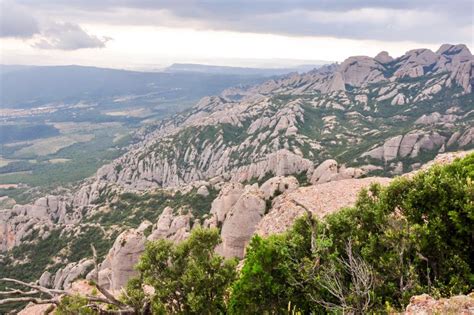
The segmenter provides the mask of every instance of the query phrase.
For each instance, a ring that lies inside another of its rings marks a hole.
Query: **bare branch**
[[[59,301],[56,299],[43,299],[32,297],[18,297],[16,298],[11,298],[1,299],[0,301],[0,305],[4,305],[16,303],[26,302],[30,302],[36,304],[59,304]]]
[[[2,278],[1,277],[0,282],[8,282],[17,284],[30,288],[37,290],[42,293],[49,295],[50,297],[54,297],[59,294],[64,294],[67,292],[63,290],[51,289],[38,285],[31,283],[27,283],[23,281],[15,279],[9,278]]]
[[[343,313],[350,312],[365,314],[368,310],[371,304],[371,292],[374,282],[374,278],[372,268],[359,256],[355,254],[352,248],[352,242],[349,240],[346,245],[346,252],[347,258],[343,259],[338,258],[337,261],[343,270],[338,270],[335,265],[331,265],[325,269],[321,276],[321,281],[320,285],[328,291],[338,302],[338,304],[332,303],[328,301],[314,301],[319,304],[330,309],[342,310]],[[351,280],[349,285],[345,281],[345,275],[349,275]],[[348,299],[349,295],[352,297],[349,303]]]
[[[39,292],[38,290],[24,291],[16,289],[12,289],[11,291],[0,291],[0,296],[13,296],[20,295],[24,296],[35,295],[39,294]]]

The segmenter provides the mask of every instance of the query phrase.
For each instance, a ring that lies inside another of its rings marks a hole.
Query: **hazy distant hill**
[[[321,66],[320,64],[314,64],[302,65],[294,67],[286,68],[257,68],[237,67],[223,66],[211,65],[193,64],[189,64],[175,63],[165,69],[166,72],[170,72],[174,73],[179,72],[195,72],[213,74],[241,75],[273,76],[282,75],[287,74],[293,72],[306,72]]]
[[[144,95],[151,94],[166,98],[168,96],[174,98],[182,97],[186,99],[198,99],[204,96],[219,93],[224,89],[230,86],[260,83],[264,75],[252,74],[231,74],[192,72],[179,73],[149,72],[140,72],[121,70],[79,66],[1,66],[0,68],[0,98],[2,107],[15,108],[26,108],[50,102],[76,102],[82,100],[96,102],[105,99],[133,95]]]

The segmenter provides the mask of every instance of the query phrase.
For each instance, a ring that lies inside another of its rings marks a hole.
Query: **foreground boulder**
[[[246,245],[255,231],[256,226],[265,214],[266,204],[264,200],[262,192],[256,186],[247,186],[241,196],[230,210],[223,224],[221,234],[222,242],[215,251],[227,258],[232,257],[236,257],[243,258]]]
[[[460,295],[447,298],[442,298],[437,300],[426,294],[411,297],[409,306],[408,305],[404,314],[409,315],[453,314],[471,315],[474,314],[474,292],[467,295]]]

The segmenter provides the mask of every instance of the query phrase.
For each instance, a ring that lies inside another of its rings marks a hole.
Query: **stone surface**
[[[305,214],[304,210],[294,202],[295,200],[305,206],[317,216],[321,218],[328,214],[336,211],[343,207],[352,205],[356,200],[358,194],[361,189],[367,187],[372,183],[379,183],[385,186],[392,180],[388,178],[368,177],[370,178],[348,179],[330,182],[306,187],[301,187],[287,194],[282,195],[276,198],[270,211],[258,224],[256,228],[256,233],[265,236],[276,233],[281,233],[290,227],[297,218]]]
[[[259,221],[261,220],[265,213],[266,205],[263,194],[256,186],[247,186],[242,194],[230,210],[223,224],[221,233],[222,243],[217,247],[216,251],[225,257],[243,257],[245,248],[254,232]]]
[[[426,294],[410,297],[410,304],[406,308],[404,315],[420,315],[449,314],[470,315],[474,314],[474,293],[467,295],[459,295],[448,298],[442,298],[437,300]]]
[[[292,191],[299,187],[298,181],[295,177],[291,176],[287,177],[280,176],[274,177],[266,181],[260,188],[260,190],[263,194],[263,198],[267,200],[271,199],[277,195],[281,194],[287,191]]]
[[[50,288],[52,283],[52,276],[50,272],[49,271],[45,271],[41,276],[39,280],[38,279],[38,284],[41,286],[45,287]]]
[[[87,259],[85,258],[78,262],[74,262],[67,264],[64,268],[60,268],[54,275],[54,280],[51,276],[50,282],[53,286],[54,289],[70,289],[71,285],[76,279],[85,278],[88,272],[92,269],[94,264],[92,259]]]
[[[393,61],[393,59],[386,51],[382,51],[374,57],[374,60],[382,64],[385,64]]]
[[[330,159],[325,161],[318,166],[314,171],[311,177],[310,182],[313,184],[319,184],[339,180],[352,178],[356,178],[361,176],[366,172],[361,169],[357,168],[346,168],[345,166],[341,166],[334,160]]]
[[[138,262],[139,256],[144,252],[146,238],[142,232],[134,229],[130,229],[120,234],[115,241],[112,247],[109,251],[105,259],[99,266],[99,284],[112,290],[118,290],[125,285],[128,280],[137,274],[136,270],[134,270],[134,265]]]
[[[197,194],[202,196],[207,197],[209,194],[209,192],[206,186],[200,186],[197,191]]]

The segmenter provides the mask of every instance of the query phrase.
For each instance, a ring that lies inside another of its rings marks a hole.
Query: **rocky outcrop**
[[[151,233],[146,240],[168,239],[174,242],[179,242],[187,238],[191,229],[191,221],[193,217],[189,211],[185,209],[180,209],[176,211],[169,207],[166,207],[163,211],[158,220],[157,224],[153,228]]]
[[[361,157],[369,157],[387,162],[394,160],[397,158],[403,158],[409,156],[413,158],[417,157],[421,151],[432,151],[441,149],[445,143],[447,139],[436,132],[427,133],[419,132],[412,132],[403,136],[401,135],[386,140],[383,145],[375,148],[362,154]]]
[[[244,186],[239,183],[228,183],[223,186],[218,196],[212,203],[210,212],[211,218],[205,221],[205,227],[214,227],[221,226],[230,210],[235,204],[238,200],[242,194],[244,190]]]
[[[283,149],[267,156],[263,161],[259,161],[237,169],[232,177],[232,180],[243,182],[255,178],[259,179],[270,173],[274,174],[276,176],[282,176],[310,171],[313,167],[313,163],[309,160],[304,158],[285,149]]]
[[[384,67],[378,62],[372,58],[363,56],[357,57],[351,57],[345,60],[340,66],[338,70],[342,75],[343,80],[345,84],[357,87],[361,87],[372,83],[376,83],[387,80],[384,75]]]
[[[61,268],[55,273],[54,278],[51,276],[48,282],[48,275],[44,273],[40,279],[40,283],[42,281],[49,286],[55,289],[69,289],[72,283],[77,279],[81,278],[85,278],[87,274],[93,268],[94,264],[93,259],[83,259],[75,264],[75,262],[67,264],[64,268]]]
[[[221,234],[222,242],[216,250],[225,257],[243,257],[245,248],[255,231],[255,227],[264,216],[268,209],[267,202],[273,200],[276,196],[293,191],[299,186],[298,181],[292,176],[286,177],[278,176],[270,179],[263,183],[260,188],[256,185],[250,185],[244,186],[239,183],[229,183],[224,185],[217,198],[213,201],[209,218],[205,220],[204,227],[221,227]]]
[[[255,233],[256,226],[265,214],[266,205],[263,194],[256,185],[255,185],[245,187],[245,188],[242,194],[229,211],[223,223],[221,233],[222,243],[217,247],[216,251],[225,257],[237,257],[242,258],[244,254],[245,248],[252,235]]]
[[[383,51],[379,53],[374,57],[374,60],[382,64],[386,64],[392,62],[394,59],[385,51]]]
[[[115,291],[120,289],[125,285],[128,280],[136,274],[135,266],[144,250],[146,242],[161,239],[166,239],[175,242],[179,242],[187,238],[192,227],[191,224],[192,215],[184,209],[176,211],[169,207],[166,207],[161,214],[156,224],[154,225],[148,221],[144,221],[137,229],[130,229],[123,232],[118,236],[103,262],[99,266],[99,283],[105,287]]]
[[[273,199],[277,195],[279,195],[285,192],[289,192],[294,190],[298,188],[299,186],[298,180],[292,176],[285,177],[281,176],[277,176],[270,179],[261,185],[260,190],[262,192],[264,200],[269,200]]]
[[[406,308],[404,315],[420,315],[443,314],[456,314],[467,315],[474,314],[474,293],[467,295],[459,295],[448,298],[435,299],[427,294],[410,297],[410,304]]]
[[[273,205],[268,214],[258,223],[255,233],[264,236],[283,232],[289,228],[294,222],[298,218],[305,214],[305,210],[297,204],[302,204],[318,217],[323,217],[344,207],[352,205],[356,200],[358,194],[361,189],[367,187],[372,183],[378,183],[385,185],[390,182],[390,178],[371,177],[373,178],[350,179],[346,179],[305,187],[301,187],[291,192],[279,196],[274,200]]]
[[[428,49],[416,49],[409,51],[403,56],[397,59],[396,64],[397,69],[394,74],[395,77],[400,78],[407,77],[414,78],[422,76],[425,74],[425,69],[435,64],[439,57],[437,54]]]
[[[118,290],[124,286],[129,279],[137,274],[137,273],[134,267],[145,248],[146,237],[144,234],[145,229],[152,223],[146,222],[137,229],[132,229],[125,231],[118,236],[103,262],[99,266],[98,278],[99,284],[108,289],[114,290]]]
[[[311,177],[310,182],[313,184],[318,184],[345,179],[361,177],[364,173],[363,169],[353,168],[347,168],[343,166],[338,165],[337,161],[331,159],[325,161],[318,166],[314,171]]]
[[[8,250],[19,244],[30,236],[35,229],[39,237],[47,236],[47,230],[56,223],[65,224],[76,222],[78,218],[72,213],[68,211],[69,205],[66,198],[62,198],[57,196],[47,196],[37,199],[33,204],[27,205],[15,205],[12,209],[0,210],[0,252]]]

